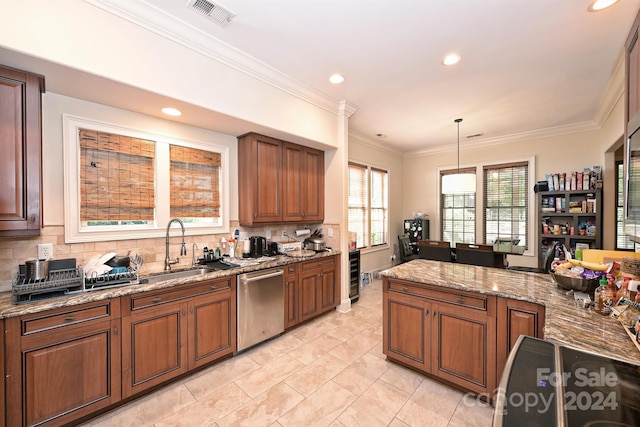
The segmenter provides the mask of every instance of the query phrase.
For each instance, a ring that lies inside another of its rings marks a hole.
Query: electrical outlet
[[[281,235],[281,237],[285,238],[287,237],[287,233],[286,229],[283,229]]]
[[[265,235],[266,239],[271,239],[272,237],[271,231],[270,229],[266,229],[265,231]]]
[[[391,255],[391,257],[390,257],[392,262],[396,260],[396,255]]]
[[[37,245],[38,259],[41,260],[48,260],[52,258],[53,258],[53,250],[52,243],[47,243],[43,244],[39,244]]]
[[[333,237],[333,228],[328,228],[327,231],[328,237]]]

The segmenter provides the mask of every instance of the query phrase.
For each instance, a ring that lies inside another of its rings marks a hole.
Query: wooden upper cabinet
[[[324,218],[324,153],[321,151],[252,133],[238,137],[239,209],[240,225],[251,226],[257,224],[263,224],[287,222],[322,222]]]
[[[3,184],[0,190],[0,237],[36,236],[40,234],[41,222],[41,94],[44,90],[44,77],[9,68],[0,67],[0,148],[3,154],[0,158],[0,180]]]

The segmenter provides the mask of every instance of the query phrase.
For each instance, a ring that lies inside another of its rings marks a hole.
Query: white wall
[[[43,158],[43,226],[64,225],[64,174],[62,115],[69,114],[134,130],[163,135],[178,139],[210,143],[229,148],[229,215],[232,220],[238,218],[238,203],[237,140],[235,136],[179,124],[168,120],[163,120],[148,116],[47,92],[43,96],[42,120]]]
[[[368,272],[391,266],[391,257],[397,249],[397,236],[402,233],[403,207],[403,194],[410,194],[403,191],[403,165],[401,153],[372,142],[367,141],[360,137],[353,135],[349,135],[348,156],[349,160],[389,170],[389,246],[381,249],[368,249],[361,252],[361,268]]]
[[[612,161],[605,161],[605,151],[618,142],[623,132],[623,101],[622,96],[601,128],[589,131],[536,139],[525,140],[488,146],[476,147],[465,141],[461,141],[460,158],[460,168],[507,162],[535,155],[536,168],[535,176],[530,179],[530,192],[533,196],[533,186],[536,181],[545,179],[545,173],[566,172],[583,169],[588,166],[601,165],[607,177],[613,167]],[[402,206],[402,216],[410,216],[412,212],[423,211],[431,217],[431,235],[433,239],[439,239],[440,233],[439,221],[438,168],[455,168],[457,161],[456,140],[451,140],[452,151],[419,155],[405,155],[403,162],[403,181],[402,188],[405,195]],[[536,266],[537,260],[535,256],[538,252],[537,239],[533,238],[536,248],[531,257],[517,256],[509,256],[510,265]],[[615,221],[615,212],[610,208],[604,210],[602,235],[606,236],[613,233]],[[611,196],[603,198],[605,204],[615,203],[612,189]],[[611,249],[612,239],[606,239],[606,249]],[[606,190],[615,183],[605,180]],[[478,244],[483,235],[477,232]],[[537,216],[531,220],[538,222]],[[530,200],[535,204],[535,197]],[[477,218],[482,218],[479,212]]]

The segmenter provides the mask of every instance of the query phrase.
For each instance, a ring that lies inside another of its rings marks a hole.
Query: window
[[[65,142],[65,239],[66,243],[93,241],[162,237],[171,218],[182,218],[188,234],[208,234],[228,232],[228,180],[225,165],[229,149],[220,145],[175,139],[65,115],[64,120]]]
[[[388,244],[388,174],[386,170],[349,162],[348,223],[348,231],[356,233],[356,241],[358,249]]]
[[[488,166],[484,166],[484,223],[485,227],[484,244],[494,244],[497,240],[510,241],[517,245],[527,247],[528,243],[527,234],[528,227],[529,195],[528,171],[529,167],[527,161],[518,163]]]
[[[440,228],[441,232],[441,240],[449,242],[453,248],[456,243],[476,243],[475,235],[476,221],[476,193],[466,193],[462,194],[441,194],[441,224]],[[440,171],[440,180],[442,185],[442,176],[449,174],[459,173],[457,170],[445,171]],[[475,173],[475,168],[468,169],[460,169],[460,173]]]
[[[622,160],[621,161],[616,162],[616,190],[617,194],[616,201],[616,250],[635,250],[635,244],[624,232],[624,168]]]

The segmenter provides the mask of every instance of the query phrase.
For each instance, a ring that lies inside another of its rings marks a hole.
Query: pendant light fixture
[[[441,194],[454,194],[475,193],[476,189],[476,177],[474,173],[460,173],[460,124],[462,117],[454,120],[457,125],[457,131],[458,135],[457,140],[458,157],[457,172],[456,174],[447,174],[442,176],[441,183]]]

